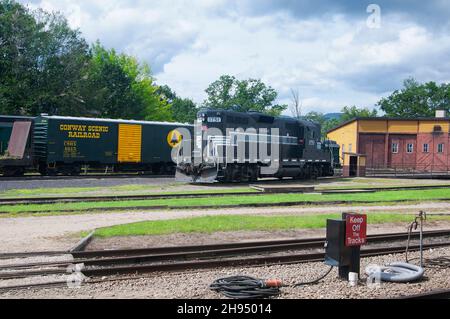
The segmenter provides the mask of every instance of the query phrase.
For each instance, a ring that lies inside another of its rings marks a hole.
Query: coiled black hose
[[[229,298],[236,299],[257,299],[268,298],[277,296],[281,294],[280,287],[268,287],[266,282],[264,280],[258,279],[252,277],[244,276],[232,276],[234,277],[223,278],[216,280],[210,287],[210,289],[219,293]]]
[[[315,284],[322,280],[330,274],[334,267],[331,267],[326,273],[318,278],[311,281],[293,284],[294,285],[285,285],[279,280],[267,280],[259,279],[247,276],[233,276],[231,277],[219,279],[209,286],[211,290],[221,294],[226,297],[234,299],[262,299],[276,297],[281,294],[280,288],[285,287],[291,287],[296,288],[302,286]]]

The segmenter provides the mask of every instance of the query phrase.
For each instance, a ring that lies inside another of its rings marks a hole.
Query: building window
[[[397,154],[399,149],[399,144],[397,143],[393,143],[392,146],[392,153]]]
[[[429,153],[429,144],[424,144],[423,147],[423,153]]]
[[[414,152],[414,145],[412,144],[407,144],[407,153],[411,153],[410,154]]]
[[[444,144],[438,144],[438,153],[444,153]]]

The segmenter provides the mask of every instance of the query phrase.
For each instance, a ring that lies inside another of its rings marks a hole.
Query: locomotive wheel
[[[311,169],[311,179],[313,180],[317,180],[319,176],[319,172],[318,168],[315,167]]]
[[[232,182],[236,183],[240,183],[241,181],[242,174],[239,168],[237,168],[233,170],[232,181]]]
[[[249,181],[252,182],[257,182],[258,180],[258,169],[257,167],[253,167],[251,168],[250,169],[250,174]]]
[[[242,174],[241,175],[241,182],[248,182],[250,181],[251,173],[250,168],[247,166],[246,166],[241,169]]]

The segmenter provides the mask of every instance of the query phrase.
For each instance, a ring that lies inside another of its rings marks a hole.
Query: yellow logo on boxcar
[[[183,139],[183,137],[181,133],[177,130],[173,130],[168,134],[167,139],[168,144],[173,148],[174,148],[178,147],[181,143]]]

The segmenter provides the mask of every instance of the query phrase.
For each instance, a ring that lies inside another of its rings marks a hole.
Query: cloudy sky
[[[63,12],[73,27],[79,28],[90,43],[98,39],[106,46],[134,55],[150,64],[159,84],[168,84],[182,96],[191,98],[200,103],[205,99],[204,89],[222,74],[234,75],[241,79],[260,78],[280,92],[279,103],[290,103],[290,88],[299,89],[305,111],[337,112],[345,105],[373,107],[380,98],[401,87],[403,79],[411,77],[424,81],[448,82],[450,77],[450,2],[443,0],[392,0],[380,1],[346,0],[342,1],[260,0],[49,0],[21,0],[25,5]]]

